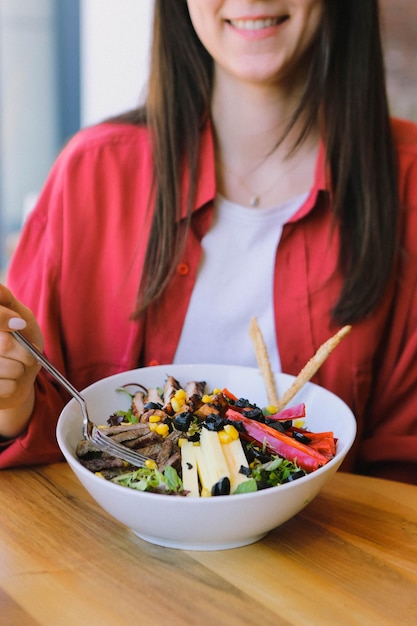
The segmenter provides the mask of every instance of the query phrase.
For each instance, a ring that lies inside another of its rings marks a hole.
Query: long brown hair
[[[311,125],[323,118],[325,128],[324,139],[333,198],[334,217],[340,232],[339,264],[344,280],[339,299],[332,312],[334,320],[340,323],[351,323],[366,317],[378,304],[392,275],[397,251],[398,196],[395,158],[390,126],[377,0],[350,0],[346,2],[323,0],[323,20],[310,57],[310,67],[303,94],[292,121],[302,120],[304,126],[299,141],[307,134]],[[186,0],[156,0],[149,86],[146,106],[121,118],[132,123],[147,123],[153,138],[155,159],[156,203],[151,234],[147,250],[144,273],[139,290],[139,313],[160,296],[170,278],[185,230],[179,226],[180,196],[179,184],[185,159],[190,169],[189,213],[191,211],[196,184],[199,137],[202,125],[209,117],[213,71],[213,61],[197,37],[190,21]]]

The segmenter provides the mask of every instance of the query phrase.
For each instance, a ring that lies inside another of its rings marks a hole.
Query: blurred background
[[[56,156],[69,137],[80,128],[137,105],[142,100],[147,81],[151,23],[154,0],[8,0],[0,0],[0,270],[3,274],[25,218],[32,207]],[[417,0],[381,0],[388,87],[392,114],[417,121]]]
[[[153,0],[38,0],[0,0],[0,270],[3,275],[23,222],[31,208],[59,151],[71,135],[80,128],[136,105],[141,99],[148,72],[148,58]]]

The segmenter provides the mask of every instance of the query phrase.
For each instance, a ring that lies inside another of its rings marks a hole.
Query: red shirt
[[[193,220],[182,259],[164,295],[141,322],[131,321],[150,223],[148,207],[152,175],[152,154],[147,129],[126,125],[103,124],[79,132],[62,152],[51,172],[36,207],[27,222],[9,271],[8,283],[15,295],[34,311],[45,336],[45,353],[79,390],[105,376],[142,365],[170,363],[173,359],[196,276],[201,250],[200,240],[210,226],[216,189],[212,134],[208,127],[202,137],[199,184]],[[321,368],[313,380],[341,396],[352,407],[358,422],[358,438],[344,465],[345,470],[369,473],[417,483],[417,244],[417,127],[409,122],[393,122],[398,152],[401,201],[405,207],[401,272],[377,310],[370,318],[356,325]],[[331,237],[330,199],[324,184],[324,151],[319,152],[314,186],[302,208],[284,227],[276,258],[274,307],[280,357],[283,371],[296,375],[320,345],[336,331],[328,315],[340,292],[341,278],[337,270],[338,236]],[[56,421],[66,399],[43,371],[38,376],[36,408],[26,431],[16,440],[2,444],[0,467],[50,462],[62,459],[55,438]],[[184,198],[187,185],[184,177]]]

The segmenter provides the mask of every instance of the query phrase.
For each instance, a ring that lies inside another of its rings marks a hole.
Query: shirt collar
[[[320,139],[318,150],[315,169],[315,173],[313,185],[305,202],[289,221],[289,223],[298,221],[312,211],[317,202],[317,199],[320,193],[328,191],[328,188],[326,182],[326,168],[325,147],[323,141]]]
[[[207,122],[204,126],[201,133],[200,140],[199,158],[196,196],[193,211],[194,212],[200,209],[208,203],[214,201],[216,194],[216,175],[214,145],[213,133],[211,123]],[[182,183],[181,218],[185,218],[187,214],[188,191],[189,189],[189,168],[185,167]]]

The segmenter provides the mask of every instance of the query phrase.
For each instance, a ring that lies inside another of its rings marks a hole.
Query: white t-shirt
[[[240,206],[221,197],[217,199],[212,227],[202,240],[203,253],[195,287],[192,294],[180,340],[174,359],[175,363],[200,363],[233,364],[256,366],[257,362],[252,343],[249,336],[249,325],[252,317],[256,317],[265,340],[273,371],[280,372],[281,367],[276,338],[273,305],[273,291],[276,250],[280,240],[284,223],[301,207],[308,195],[304,194],[281,206],[263,209]]]

